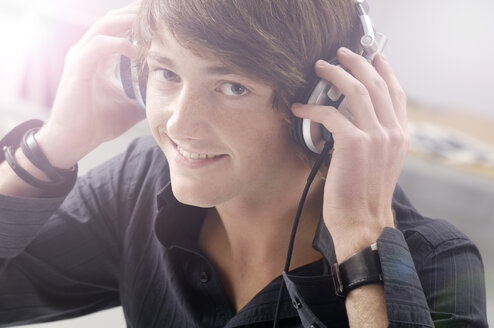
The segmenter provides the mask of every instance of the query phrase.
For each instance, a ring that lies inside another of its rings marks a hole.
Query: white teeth
[[[203,154],[193,153],[187,151],[177,145],[177,149],[182,156],[189,159],[193,159],[197,160],[198,159],[210,159],[216,157],[216,155]]]

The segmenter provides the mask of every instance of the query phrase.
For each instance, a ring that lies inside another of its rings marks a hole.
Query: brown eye
[[[174,82],[179,81],[179,79],[178,75],[171,71],[166,69],[159,69],[154,72],[156,76],[156,79],[163,81]]]
[[[242,96],[248,93],[249,92],[246,87],[238,83],[228,82],[224,82],[220,87],[220,91],[226,95],[235,97]]]

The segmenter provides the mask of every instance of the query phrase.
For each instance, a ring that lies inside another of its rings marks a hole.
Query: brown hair
[[[198,53],[214,54],[228,66],[247,75],[266,82],[274,88],[273,107],[286,113],[289,120],[293,121],[293,116],[289,110],[291,103],[298,101],[304,101],[306,90],[314,75],[313,66],[316,60],[322,58],[330,59],[335,56],[338,47],[343,46],[355,49],[360,33],[360,23],[352,0],[143,0],[140,15],[134,28],[135,38],[140,46],[142,56],[145,56],[153,38],[159,38],[159,30],[166,27],[181,45]]]

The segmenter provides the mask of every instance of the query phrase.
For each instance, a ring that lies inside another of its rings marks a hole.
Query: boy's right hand
[[[53,166],[63,168],[70,168],[80,159],[103,142],[110,140],[120,135],[146,116],[136,101],[127,97],[115,72],[121,54],[131,58],[136,57],[137,51],[132,44],[126,37],[137,15],[141,1],[138,0],[123,8],[111,11],[105,16],[97,20],[89,30],[77,44],[70,49],[66,56],[64,72],[55,99],[50,118],[43,128],[36,135],[36,139]]]

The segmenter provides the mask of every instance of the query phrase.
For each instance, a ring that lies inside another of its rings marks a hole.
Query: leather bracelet
[[[61,185],[61,181],[57,183],[53,183],[42,181],[38,179],[33,176],[27,171],[18,165],[12,152],[12,146],[4,146],[3,149],[5,158],[7,162],[15,173],[23,180],[30,185],[43,190],[50,191],[60,186]]]
[[[58,182],[63,180],[63,177],[60,173],[61,169],[53,167],[44,154],[37,143],[34,134],[40,129],[35,128],[27,131],[23,136],[20,143],[22,151],[29,160],[38,168],[42,171],[54,182]]]
[[[336,263],[332,266],[332,272],[336,295],[344,297],[352,290],[364,285],[383,282],[382,270],[376,242],[370,246],[361,250],[348,258],[340,264]]]
[[[37,128],[43,126],[43,121],[37,119],[33,119],[22,123],[15,127],[6,134],[0,141],[0,147],[2,150],[4,146],[11,146],[16,149],[20,142],[20,141],[25,132],[33,128]],[[5,160],[4,152],[0,152],[0,163]]]
[[[67,170],[53,167],[49,162],[34,138],[34,134],[37,129],[43,125],[42,121],[36,119],[24,122],[13,129],[0,141],[0,148],[4,149],[0,153],[0,163],[5,159],[19,177],[29,184],[46,192],[46,196],[58,196],[67,193],[74,185],[77,179],[78,167],[77,163],[73,168]],[[24,169],[18,165],[13,154],[13,149],[16,149],[20,144],[23,151],[26,156],[35,166],[46,174],[52,181],[48,182],[42,181],[36,178]]]

